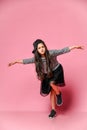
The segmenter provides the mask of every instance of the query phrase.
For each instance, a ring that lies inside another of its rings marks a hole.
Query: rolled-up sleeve
[[[23,64],[30,64],[35,63],[34,57],[32,58],[23,59]]]
[[[66,53],[70,52],[70,51],[69,47],[65,47],[65,48],[57,50],[58,49],[52,50],[50,50],[50,54],[54,56],[56,56]]]

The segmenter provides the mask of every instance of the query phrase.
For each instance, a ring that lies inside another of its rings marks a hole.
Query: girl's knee
[[[52,88],[51,90],[51,94],[55,94],[55,92]]]
[[[50,81],[50,86],[53,86],[54,85],[54,81]]]

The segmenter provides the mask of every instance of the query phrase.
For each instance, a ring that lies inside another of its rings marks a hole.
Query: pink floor
[[[0,112],[0,130],[87,130],[87,113],[83,112],[78,113],[66,114],[63,113],[58,115],[53,119],[49,119],[47,115],[49,114],[46,112]]]

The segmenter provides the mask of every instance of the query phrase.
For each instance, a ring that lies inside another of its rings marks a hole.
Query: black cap
[[[33,43],[34,49],[32,52],[32,53],[36,53],[35,52],[37,49],[37,47],[39,43],[43,43],[44,45],[44,41],[40,40],[42,39],[38,39]]]

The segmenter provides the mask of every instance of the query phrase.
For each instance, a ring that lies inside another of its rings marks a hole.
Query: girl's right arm
[[[25,59],[19,60],[17,60],[8,64],[8,66],[11,66],[18,63],[19,64],[30,64],[35,63],[34,57],[32,58]]]
[[[10,66],[11,66],[18,63],[21,64],[23,64],[23,60],[17,60],[12,62],[11,62],[7,65]]]

